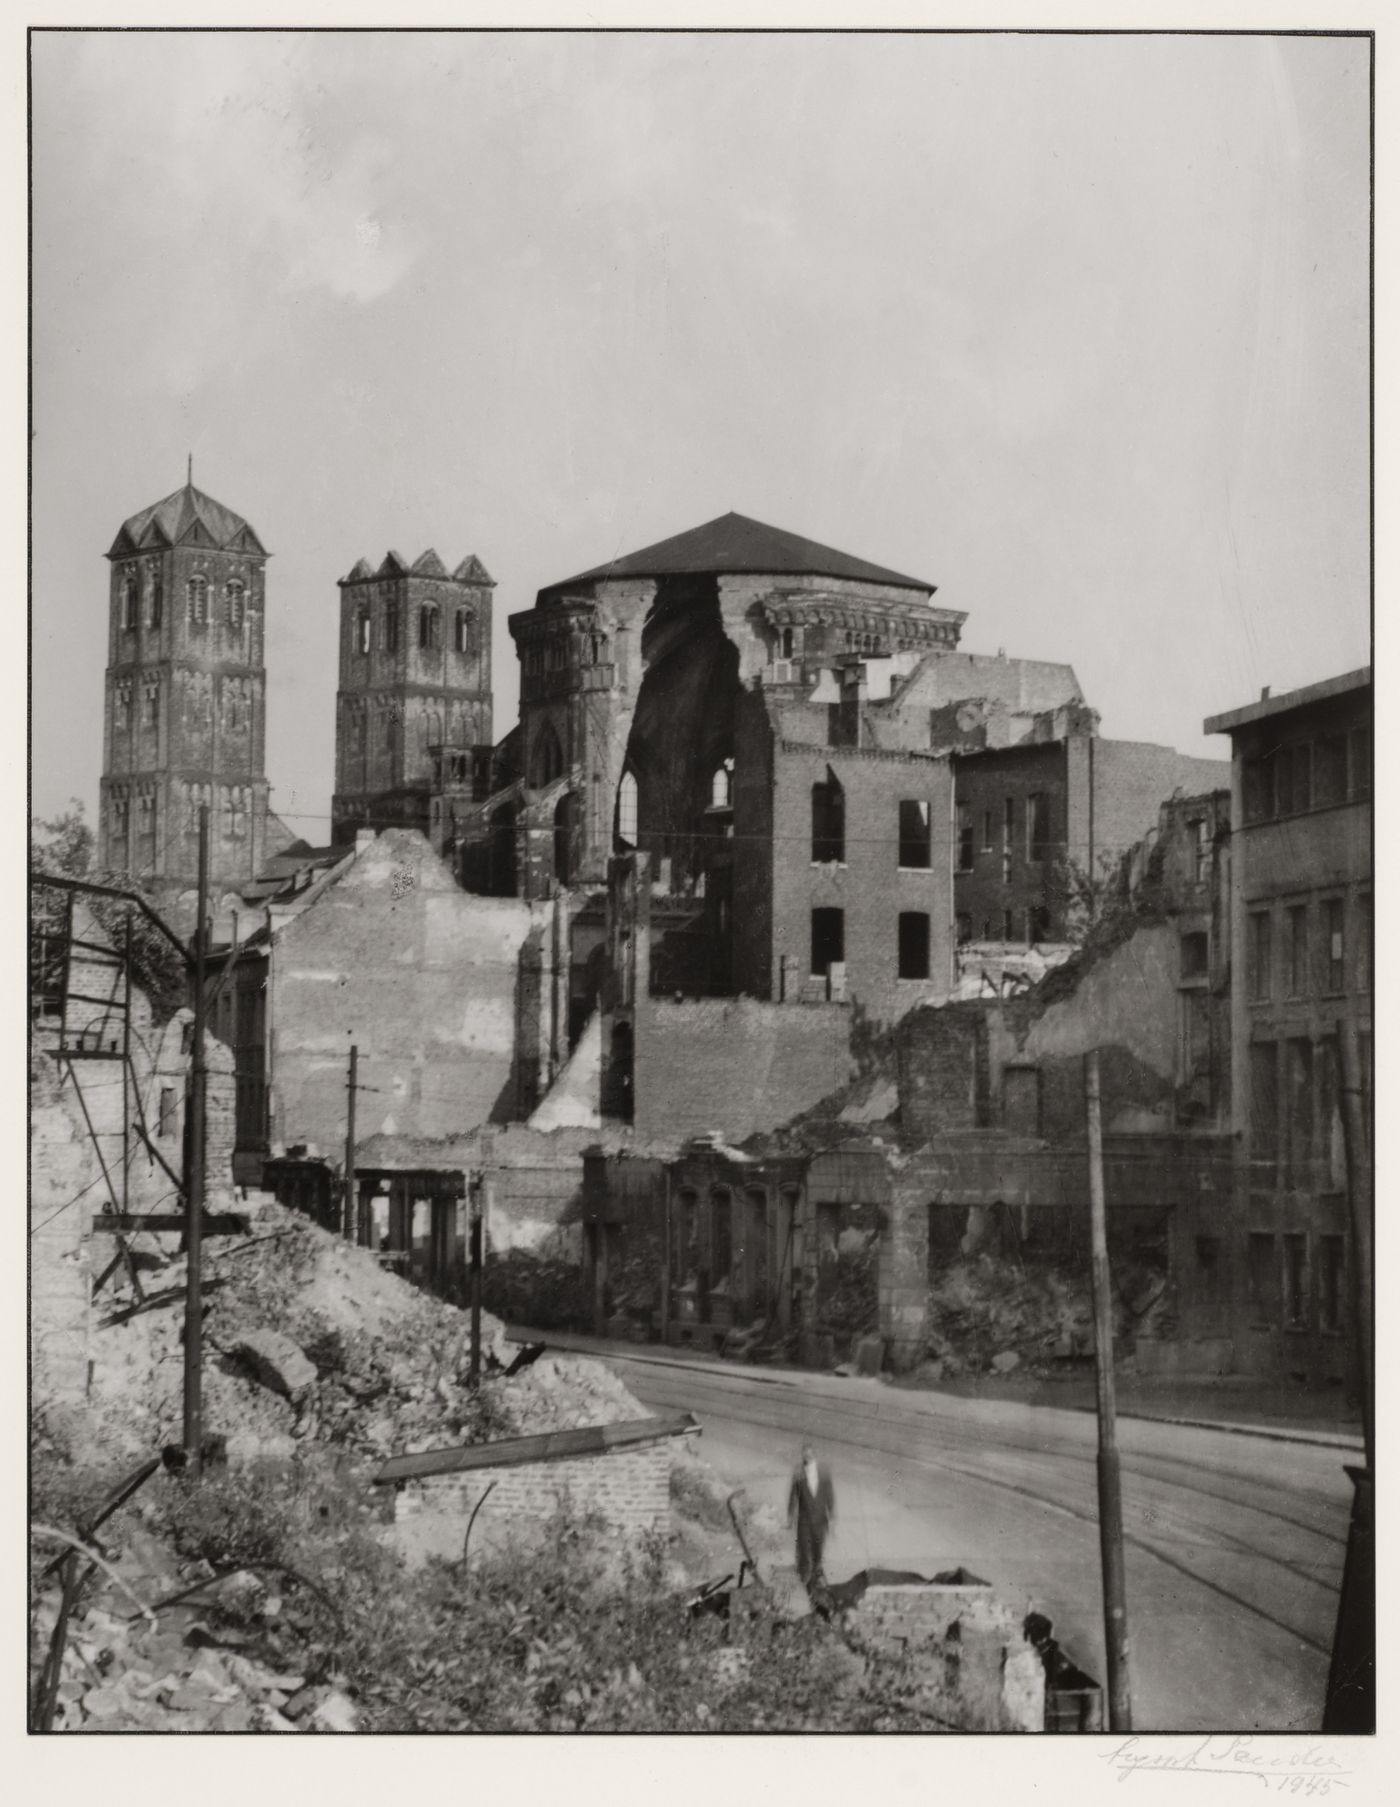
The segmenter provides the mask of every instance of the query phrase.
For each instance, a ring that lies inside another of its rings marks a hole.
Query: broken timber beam
[[[479,1469],[530,1464],[584,1456],[698,1432],[699,1426],[690,1412],[558,1431],[471,1445],[433,1450],[391,1458],[372,1477],[372,1485],[387,1485],[431,1476]]]
[[[133,1213],[125,1217],[103,1214],[94,1216],[91,1224],[95,1234],[134,1233],[139,1231],[183,1233],[185,1226],[184,1214],[170,1213]],[[209,1213],[201,1219],[202,1233],[207,1236],[248,1235],[252,1222],[248,1216],[234,1213]]]

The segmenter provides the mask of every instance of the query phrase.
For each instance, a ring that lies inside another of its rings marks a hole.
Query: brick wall
[[[1063,931],[1062,912],[1054,908],[1053,889],[1047,890],[1056,861],[1087,859],[1087,847],[1076,843],[1078,833],[1070,807],[1064,742],[1053,742],[968,755],[955,760],[957,805],[970,812],[973,832],[972,868],[957,872],[954,882],[956,912],[968,918],[972,940],[1024,939],[1028,909],[1051,907],[1050,940]],[[1027,810],[1030,796],[1042,796],[1047,813],[1048,858],[1036,862],[1028,859]],[[1008,799],[1011,805],[1011,835],[1008,849],[1005,812]],[[1005,934],[1005,912],[1012,912],[1011,935]],[[954,846],[952,863],[957,866],[958,848]]]
[[[539,1531],[562,1509],[600,1516],[610,1527],[635,1538],[650,1532],[662,1533],[669,1527],[671,1443],[667,1440],[636,1448],[615,1450],[570,1459],[473,1470],[465,1474],[437,1476],[404,1485],[395,1495],[395,1520],[428,1514],[461,1518],[464,1533],[467,1520],[489,1485],[492,1489],[477,1519],[477,1530],[486,1536],[505,1527]]]
[[[1045,1710],[1044,1665],[1021,1631],[1021,1610],[994,1595],[990,1588],[923,1585],[871,1586],[845,1623],[853,1643],[880,1658],[902,1660],[913,1668],[917,1702],[963,1731],[1043,1731]]]
[[[958,1004],[913,1013],[900,1022],[897,1037],[901,1124],[907,1137],[923,1138],[953,1130],[973,1129],[987,1122],[989,1090],[987,1012],[983,1004]]]
[[[1094,784],[1094,841],[1096,847],[1117,854],[1136,842],[1158,823],[1160,807],[1178,789],[1191,796],[1230,786],[1230,762],[1190,757],[1169,748],[1147,743],[1101,739],[1094,741],[1092,764]]]
[[[842,1006],[785,1006],[740,999],[669,1002],[653,999],[639,1003],[636,1015],[635,1127],[638,1140],[672,1142],[717,1129],[733,1142],[788,1121],[845,1084],[851,1075],[849,1047],[850,1012]]]

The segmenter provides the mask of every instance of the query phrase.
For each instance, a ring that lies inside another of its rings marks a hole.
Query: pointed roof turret
[[[413,574],[421,576],[446,577],[446,570],[441,560],[434,549],[429,548],[416,559],[411,568]]]
[[[391,549],[386,555],[380,566],[376,575],[382,578],[406,575],[409,569],[407,563],[399,553]]]
[[[459,564],[452,573],[453,578],[460,582],[495,587],[495,581],[475,554],[468,554]]]
[[[338,581],[342,584],[348,584],[372,580],[376,574],[366,559],[362,557],[358,560],[346,577]]]
[[[200,545],[219,550],[241,551],[257,557],[269,556],[247,520],[187,482],[184,487],[125,520],[106,557],[114,559],[159,546]]]

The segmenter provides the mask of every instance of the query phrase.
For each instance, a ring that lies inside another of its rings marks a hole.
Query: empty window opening
[[[439,645],[439,612],[436,607],[424,606],[419,609],[419,630],[418,643],[421,650],[436,650]]]
[[[162,625],[163,615],[163,578],[161,572],[157,567],[152,574],[149,605],[149,626],[156,630]]]
[[[159,685],[150,685],[143,690],[143,724],[151,729],[157,727],[159,722]]]
[[[811,955],[810,970],[813,976],[827,976],[832,965],[844,962],[844,912],[841,908],[822,907],[811,910]]]
[[[362,608],[357,615],[355,629],[355,647],[358,654],[367,656],[371,649],[372,628],[370,611]]]
[[[1045,793],[1033,793],[1027,799],[1026,820],[1027,858],[1036,863],[1045,861],[1050,854],[1049,801]]]
[[[956,870],[965,872],[973,869],[975,857],[974,836],[974,816],[970,805],[958,804],[957,810],[958,861]]]
[[[397,606],[390,601],[385,607],[383,619],[383,639],[384,649],[389,652],[397,652],[399,623]]]
[[[1307,1239],[1303,1233],[1288,1233],[1283,1236],[1283,1301],[1285,1326],[1290,1329],[1306,1329],[1308,1324]]]
[[[632,769],[624,770],[619,786],[617,803],[616,838],[620,849],[635,847],[638,835],[639,791],[637,779]]]
[[[187,598],[188,616],[191,623],[198,627],[202,627],[207,623],[208,600],[208,582],[203,576],[197,576],[190,579],[187,584]]]
[[[516,891],[516,813],[514,807],[506,803],[493,812],[490,823],[490,868],[488,881],[489,895],[513,897]]]
[[[711,785],[710,807],[716,809],[729,809],[732,805],[732,786],[734,762],[731,756],[725,759],[713,774]]]
[[[227,619],[230,630],[238,633],[243,627],[245,612],[245,591],[243,583],[237,580],[231,580],[226,586]]]
[[[898,920],[898,971],[900,979],[925,980],[929,977],[930,942],[929,917],[926,913],[900,912]]]
[[[984,809],[982,817],[982,851],[991,852],[994,847],[994,832],[995,822],[994,811]]]
[[[1288,908],[1286,925],[1287,941],[1287,992],[1290,997],[1306,996],[1310,989],[1308,978],[1308,911],[1305,904]]]
[[[129,572],[122,578],[121,593],[121,626],[124,631],[134,631],[138,624],[138,582],[134,573]]]
[[[456,612],[454,628],[454,650],[461,655],[472,651],[471,636],[471,612],[462,608]]]
[[[899,804],[899,866],[904,869],[927,870],[931,863],[931,812],[929,803],[924,800],[901,800]]]
[[[1277,1044],[1271,1041],[1250,1044],[1249,1053],[1250,1077],[1250,1184],[1257,1187],[1267,1187],[1273,1184],[1277,1153],[1278,1114]]]
[[[1185,980],[1205,979],[1208,974],[1208,934],[1204,932],[1189,932],[1180,937],[1180,979]]]
[[[956,917],[956,933],[958,946],[962,946],[971,942],[973,934],[973,924],[971,915],[961,911]]]
[[[1195,818],[1187,825],[1190,838],[1193,882],[1200,883],[1207,881],[1211,871],[1212,851],[1209,822],[1204,818]]]
[[[573,841],[577,809],[575,795],[567,791],[557,805],[554,813],[553,850],[554,877],[560,886],[567,886],[572,882],[573,866]]]
[[[845,859],[845,813],[844,788],[828,766],[827,779],[812,786],[811,801],[812,825],[812,862],[817,863],[842,863]]]
[[[1051,913],[1046,905],[1036,905],[1029,909],[1027,915],[1027,940],[1032,947],[1050,940],[1051,924]]]
[[[1015,940],[1014,915],[1012,909],[1008,908],[1003,911],[1002,917],[1001,934],[1002,940],[1009,943]]]
[[[158,1135],[163,1139],[169,1139],[176,1133],[177,1123],[176,1090],[171,1086],[163,1086],[160,1091],[158,1122]]]
[[[783,628],[780,638],[780,656],[785,660],[789,660],[793,657],[794,641],[794,632],[790,626]]]
[[[1276,1248],[1274,1235],[1264,1233],[1251,1233],[1247,1240],[1247,1267],[1250,1314],[1254,1324],[1259,1327],[1273,1327],[1278,1321],[1279,1297]]]
[[[1346,973],[1343,899],[1333,898],[1323,901],[1324,962],[1325,966],[1325,990],[1331,994],[1344,990]]]
[[[1272,926],[1270,913],[1266,911],[1250,914],[1247,927],[1246,966],[1246,989],[1250,1001],[1267,1001],[1271,994]]]

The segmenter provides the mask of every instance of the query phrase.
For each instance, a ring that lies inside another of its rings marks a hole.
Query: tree
[[[54,818],[32,818],[30,826],[30,871],[72,878],[90,878],[95,848],[95,835],[85,816],[85,807],[81,799],[73,798],[67,811]]]

